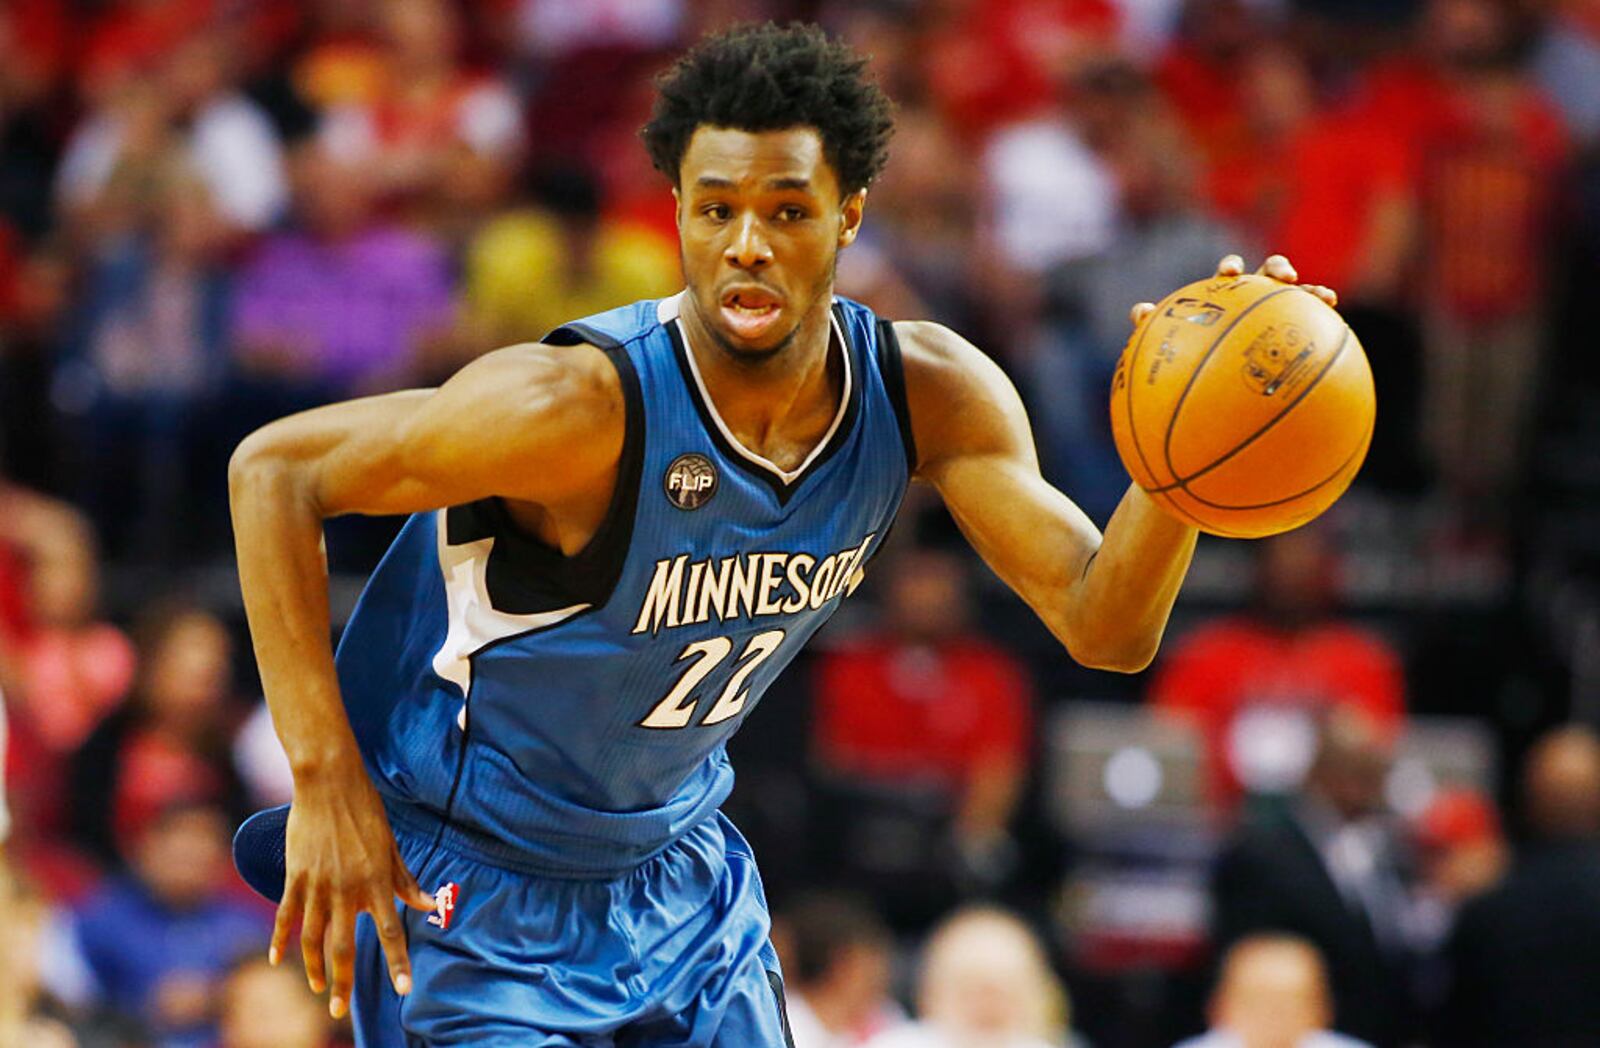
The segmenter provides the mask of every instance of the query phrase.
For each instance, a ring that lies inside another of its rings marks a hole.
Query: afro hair
[[[866,188],[884,169],[893,127],[891,102],[868,74],[866,59],[816,26],[799,22],[781,26],[771,23],[739,25],[706,37],[656,79],[657,97],[652,116],[640,133],[655,167],[677,185],[683,156],[696,129],[703,124],[755,132],[814,126],[821,138],[824,152],[846,194]]]

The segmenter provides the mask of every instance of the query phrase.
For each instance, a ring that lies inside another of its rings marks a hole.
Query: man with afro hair
[[[279,957],[298,928],[309,980],[338,1016],[351,1007],[361,1046],[781,1046],[789,1040],[765,900],[749,846],[718,809],[733,785],[725,744],[776,675],[859,583],[913,478],[934,485],[977,550],[1084,665],[1133,672],[1152,658],[1197,537],[1132,487],[1104,532],[1040,476],[1024,406],[1000,368],[960,336],[932,322],[888,322],[832,291],[838,253],[855,240],[891,137],[891,108],[858,55],[812,26],[741,26],[704,39],[664,73],[643,142],[673,188],[686,290],[592,316],[472,362],[437,389],[400,392],[317,409],[267,425],[240,444],[229,469],[240,576],[267,702],[295,773],[294,805],[253,817],[234,843],[241,872],[281,905],[269,955]],[[331,653],[321,522],[350,513],[411,514]]]

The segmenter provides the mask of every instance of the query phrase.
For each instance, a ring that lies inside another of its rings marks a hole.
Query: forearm
[[[1136,485],[1131,485],[1105,529],[1100,546],[1087,563],[1080,578],[1073,583],[1069,632],[1075,646],[1090,657],[1086,660],[1102,668],[1136,673],[1153,659],[1190,562],[1198,535],[1197,529],[1178,522],[1158,508],[1150,496]]]
[[[302,470],[272,452],[246,442],[230,464],[230,495],[241,587],[264,692],[276,729],[298,781],[322,770],[360,760],[339,691],[330,641],[330,619],[321,514]]]

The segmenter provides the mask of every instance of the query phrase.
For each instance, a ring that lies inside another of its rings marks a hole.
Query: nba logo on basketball
[[[706,456],[696,453],[687,453],[680,456],[671,463],[664,478],[665,493],[671,502],[680,510],[694,510],[705,504],[715,493],[718,482],[716,468]]]

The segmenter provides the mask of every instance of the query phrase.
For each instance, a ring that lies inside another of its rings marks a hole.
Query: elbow
[[[1153,661],[1159,647],[1160,633],[1149,635],[1115,636],[1106,635],[1087,636],[1080,632],[1063,637],[1068,652],[1075,661],[1087,668],[1122,674],[1134,674],[1145,670]]]
[[[270,470],[274,458],[268,441],[264,439],[262,430],[257,430],[242,441],[234,450],[229,459],[227,475],[230,496],[235,499],[259,482],[262,476]]]
[[[241,499],[250,498],[254,493],[277,488],[288,478],[289,460],[274,438],[272,427],[268,426],[249,435],[235,449],[230,457],[227,476],[230,501],[237,509]]]

